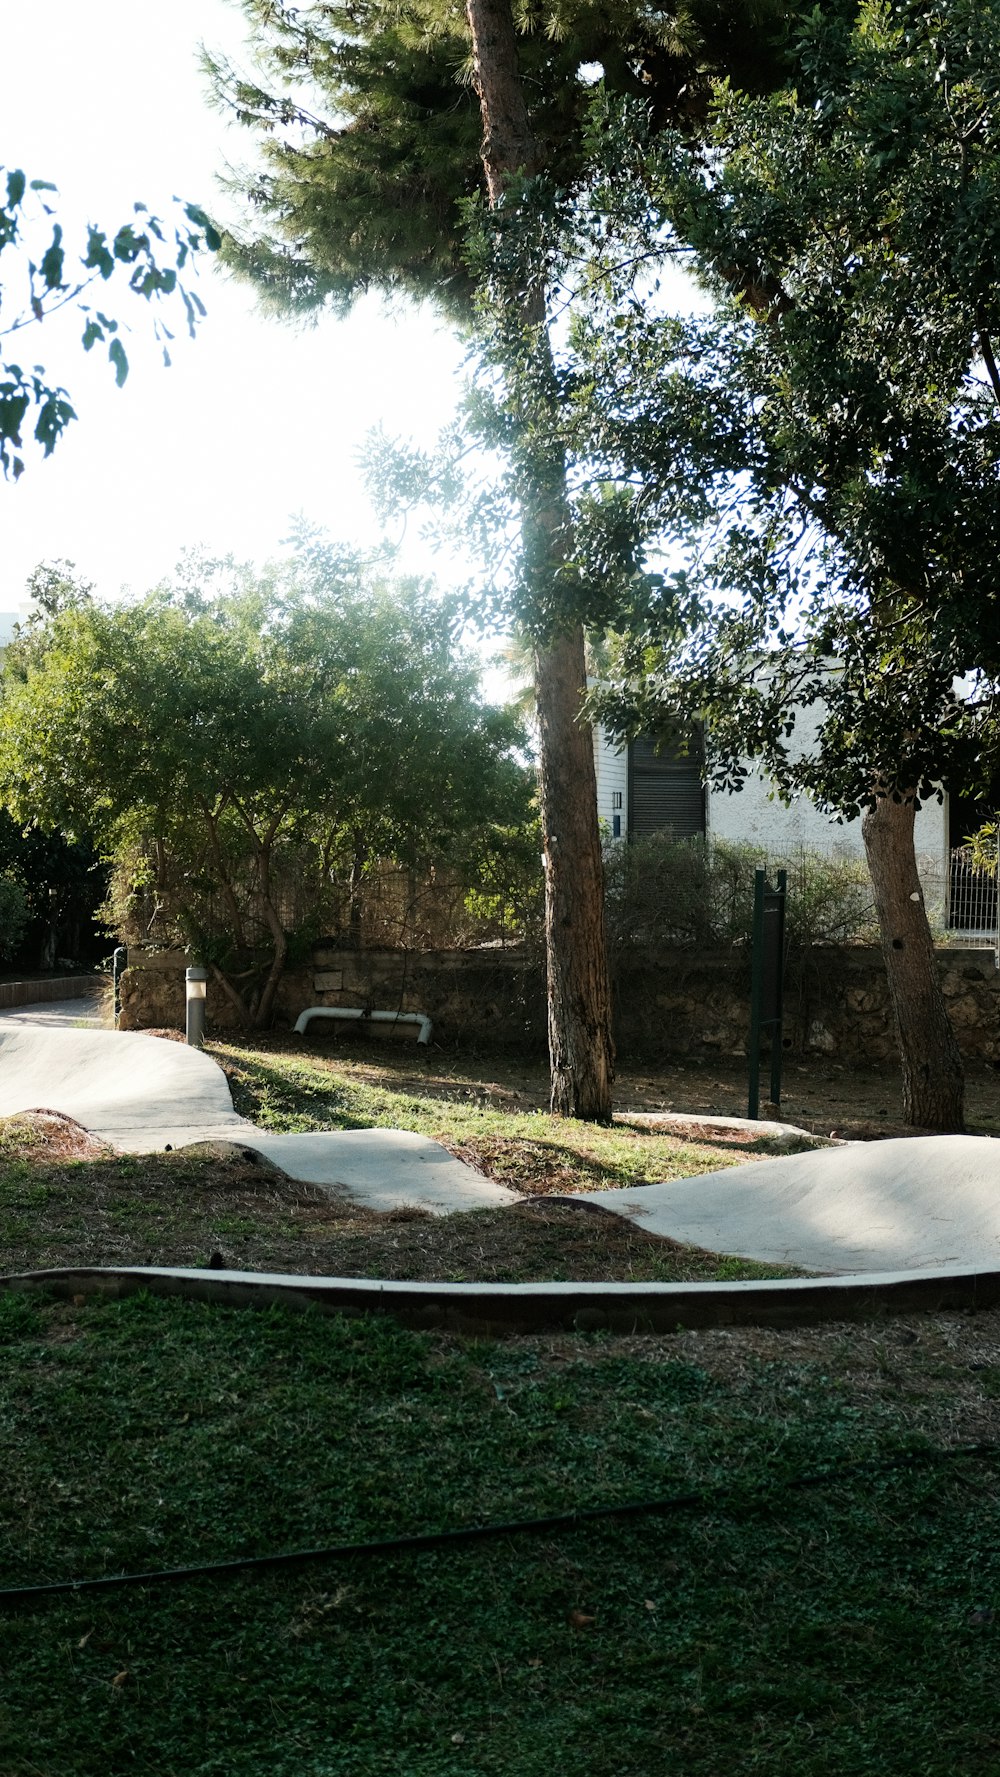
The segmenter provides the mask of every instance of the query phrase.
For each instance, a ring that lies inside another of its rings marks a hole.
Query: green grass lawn
[[[227,1072],[236,1108],[261,1128],[293,1132],[387,1126],[411,1130],[439,1141],[495,1179],[530,1194],[614,1188],[691,1175],[774,1151],[766,1139],[729,1134],[694,1140],[665,1133],[613,1125],[607,1128],[552,1116],[537,1107],[535,1070],[519,1086],[520,1070],[493,1057],[490,1064],[503,1078],[484,1077],[482,1065],[433,1057],[411,1045],[326,1053],[303,1046],[300,1038],[272,1037],[257,1042],[213,1043],[207,1049]]]
[[[986,1777],[1000,1768],[1000,1526],[995,1465],[963,1461],[786,1491],[785,1480],[838,1464],[995,1431],[1000,1375],[997,1317],[943,1319],[805,1335],[689,1334],[666,1340],[567,1338],[468,1343],[405,1331],[386,1321],[227,1310],[177,1301],[60,1304],[0,1294],[0,1585],[26,1584],[429,1530],[703,1488],[725,1488],[708,1509],[430,1553],[0,1607],[0,1770],[4,1777],[257,1777],[547,1777],[564,1769],[596,1777],[830,1777]]]

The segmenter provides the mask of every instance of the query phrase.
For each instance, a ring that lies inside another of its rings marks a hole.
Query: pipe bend
[[[296,1034],[305,1034],[309,1023],[316,1018],[323,1018],[412,1025],[419,1026],[417,1040],[418,1044],[426,1045],[430,1042],[433,1026],[431,1019],[425,1013],[404,1013],[382,1010],[367,1012],[363,1008],[322,1006],[309,1008],[302,1012],[296,1021],[294,1028]]]

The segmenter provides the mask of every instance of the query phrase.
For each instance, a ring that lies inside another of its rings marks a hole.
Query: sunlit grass
[[[408,1050],[377,1057],[309,1053],[282,1042],[212,1043],[210,1051],[226,1069],[237,1109],[261,1127],[281,1132],[394,1126],[426,1135],[481,1166],[491,1177],[529,1193],[626,1187],[713,1171],[771,1151],[759,1138],[688,1141],[657,1131],[555,1118],[540,1109],[518,1109],[516,1093],[496,1080],[503,1066],[491,1057],[489,1082],[458,1063],[451,1074],[432,1070],[428,1078],[419,1074],[420,1058]]]

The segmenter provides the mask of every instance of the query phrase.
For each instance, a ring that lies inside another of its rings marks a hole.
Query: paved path
[[[102,1010],[102,996],[97,995],[58,1001],[51,1001],[22,1006],[0,1008],[0,1030],[8,1025],[25,1026],[32,1028],[81,1028],[110,1029],[109,1019]]]
[[[1000,1142],[980,1137],[927,1137],[838,1146],[739,1166],[671,1183],[581,1194],[584,1202],[628,1219],[655,1235],[725,1253],[832,1274],[965,1265],[1000,1270]],[[211,1058],[184,1045],[130,1033],[80,1027],[87,1001],[0,1011],[0,1115],[41,1108],[64,1112],[120,1149],[140,1153],[209,1140],[232,1141],[260,1152],[291,1176],[382,1210],[415,1205],[436,1214],[520,1202],[519,1195],[485,1179],[437,1144],[409,1132],[380,1129],[295,1135],[268,1134],[235,1114],[224,1074]],[[739,1119],[689,1119],[763,1131]],[[774,1133],[796,1133],[775,1125]]]
[[[873,1272],[947,1265],[976,1265],[1000,1270],[1000,1142],[985,1137],[941,1136],[854,1143],[768,1160],[647,1187],[585,1193],[589,1203],[629,1219],[649,1232],[718,1252],[828,1273]]]
[[[123,1152],[148,1153],[209,1141],[231,1141],[260,1152],[290,1177],[318,1185],[379,1211],[409,1206],[440,1214],[515,1203],[519,1195],[488,1180],[433,1141],[410,1132],[384,1129],[337,1131],[299,1135],[262,1132],[234,1111],[226,1077],[212,1058],[186,1045],[132,1033],[72,1027],[78,1021],[65,1014],[57,1025],[54,1006],[18,1009],[0,1017],[0,1116],[31,1109],[59,1110]]]

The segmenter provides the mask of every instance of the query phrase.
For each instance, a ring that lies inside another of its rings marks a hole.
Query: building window
[[[678,838],[702,836],[706,830],[703,754],[700,735],[695,733],[687,738],[686,746],[681,738],[657,742],[650,736],[638,736],[629,746],[629,838],[643,837],[655,832],[669,830]]]

